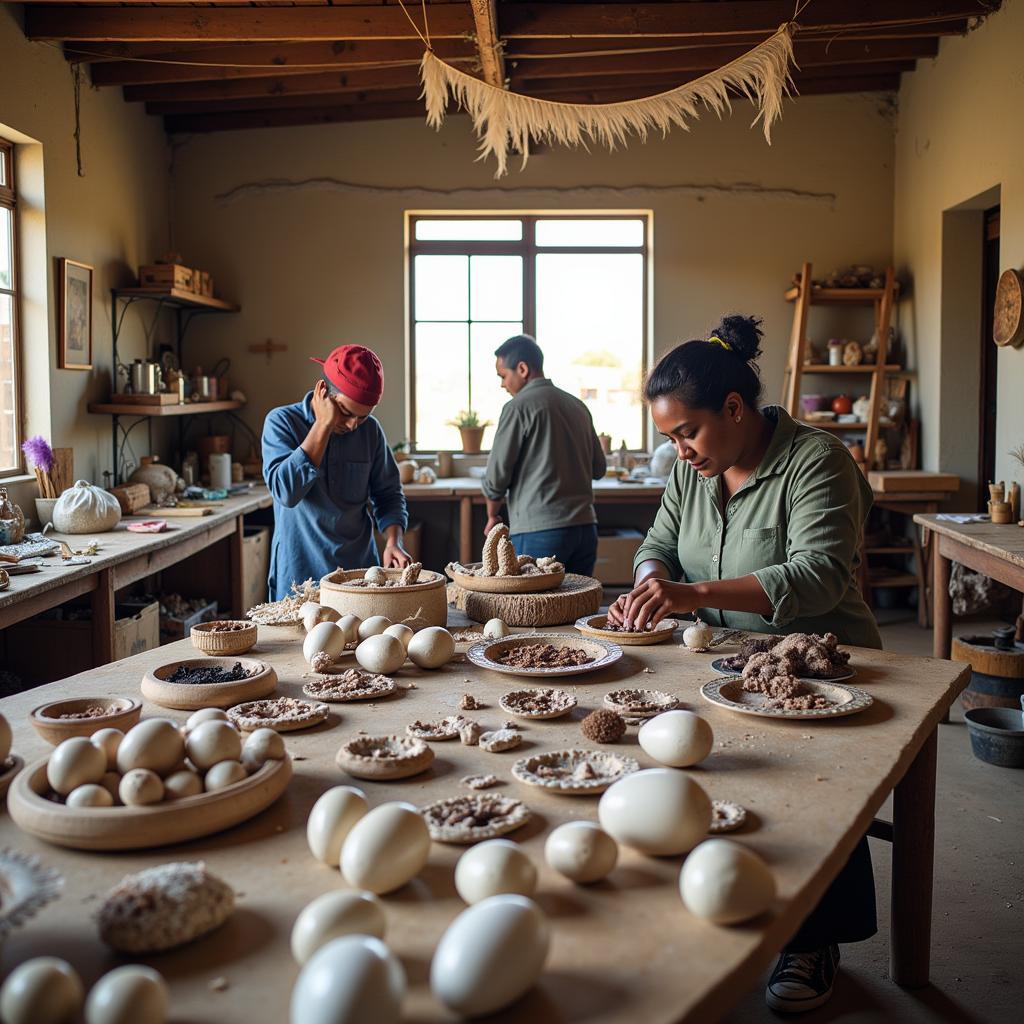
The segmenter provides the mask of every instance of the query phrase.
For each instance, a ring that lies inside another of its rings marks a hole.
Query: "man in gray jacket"
[[[539,557],[553,555],[571,572],[592,575],[596,559],[597,531],[592,482],[605,476],[606,460],[585,403],[555,386],[543,373],[543,352],[532,337],[522,334],[508,339],[496,351],[496,369],[504,388],[513,398],[502,408],[483,484],[488,516],[486,532],[501,521],[501,505],[507,500],[510,538],[518,553]]]

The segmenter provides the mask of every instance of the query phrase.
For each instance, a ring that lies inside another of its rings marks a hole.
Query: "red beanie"
[[[374,406],[379,403],[383,390],[383,367],[377,355],[368,348],[358,345],[342,345],[334,349],[325,360],[311,356],[311,360],[323,365],[326,378],[349,398],[362,405]]]

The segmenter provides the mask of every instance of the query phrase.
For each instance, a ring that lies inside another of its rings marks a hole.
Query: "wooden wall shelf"
[[[149,405],[129,403],[120,404],[114,403],[90,403],[87,407],[90,413],[101,414],[124,415],[144,417],[166,417],[205,414],[237,410],[245,404],[239,401],[226,400],[206,402],[190,402],[171,405]]]

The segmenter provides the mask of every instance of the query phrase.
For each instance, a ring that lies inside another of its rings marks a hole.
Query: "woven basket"
[[[190,638],[193,646],[202,652],[213,655],[228,655],[245,653],[257,643],[258,626],[250,623],[241,623],[247,628],[226,632],[212,632],[213,627],[223,624],[225,620],[202,622],[191,627]]]
[[[423,620],[422,625],[443,626],[447,625],[447,605],[444,575],[428,570],[422,570],[418,584],[402,587],[357,587],[345,585],[349,581],[362,579],[366,570],[345,570],[339,569],[320,580],[320,605],[332,608],[342,614],[353,614],[364,620],[372,616],[383,615],[395,622],[416,617]],[[390,580],[400,578],[401,569],[385,569]]]
[[[510,626],[549,626],[573,624],[578,618],[596,613],[603,599],[603,586],[599,581],[590,577],[569,573],[558,590],[532,594],[494,594],[468,591],[454,583],[448,585],[447,594],[449,603],[475,621],[485,623],[492,618],[500,618]]]

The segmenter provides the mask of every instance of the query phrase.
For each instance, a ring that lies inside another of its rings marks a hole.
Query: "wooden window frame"
[[[406,432],[408,443],[413,451],[417,450],[415,432],[416,428],[415,257],[419,255],[520,255],[523,259],[523,332],[536,337],[536,296],[535,264],[537,254],[574,254],[639,253],[643,261],[642,339],[641,374],[645,374],[650,366],[651,348],[649,335],[652,215],[651,210],[624,210],[606,211],[588,210],[518,212],[506,210],[406,211],[406,277],[407,313],[406,336],[407,398]],[[536,222],[551,220],[640,220],[643,226],[643,240],[639,246],[553,246],[536,244]],[[523,234],[520,240],[437,241],[416,239],[416,223],[425,220],[511,220],[523,222]],[[641,453],[648,450],[650,437],[649,415],[642,414]]]
[[[12,300],[12,358],[14,413],[15,465],[10,467],[0,466],[0,480],[21,475],[25,472],[24,462],[20,447],[23,431],[23,416],[21,366],[20,353],[21,347],[19,313],[20,302],[19,279],[20,262],[17,215],[17,185],[15,173],[14,144],[6,139],[0,137],[0,157],[5,169],[4,184],[0,186],[0,206],[11,211],[11,288],[0,288],[0,294],[10,295]]]

